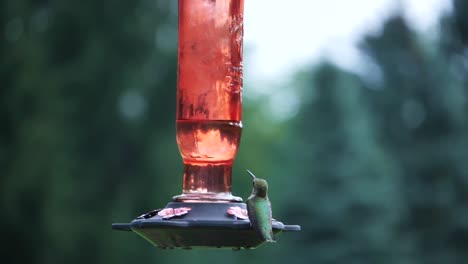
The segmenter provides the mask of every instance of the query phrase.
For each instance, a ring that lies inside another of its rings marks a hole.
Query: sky
[[[259,109],[262,115],[273,121],[279,122],[293,118],[299,111],[301,104],[301,95],[288,84],[296,72],[311,64],[324,60],[328,60],[342,68],[360,75],[369,81],[379,81],[379,72],[355,46],[365,34],[379,34],[386,19],[397,13],[401,13],[413,29],[428,36],[436,36],[437,32],[436,28],[440,15],[451,11],[451,0],[341,0],[291,0],[287,1],[273,0],[245,0],[244,13],[244,90],[245,103],[255,104]]]
[[[353,71],[359,71],[362,58],[356,48],[356,44],[364,34],[378,34],[381,29],[384,20],[394,14],[397,10],[401,10],[414,29],[421,32],[427,32],[434,28],[440,15],[451,10],[451,1],[447,0],[356,0],[352,1],[342,0],[291,0],[287,1],[273,0],[246,0],[244,9],[244,37],[245,53],[244,58],[245,78],[251,78],[255,81],[270,81],[287,79],[300,67],[326,58],[343,68]]]

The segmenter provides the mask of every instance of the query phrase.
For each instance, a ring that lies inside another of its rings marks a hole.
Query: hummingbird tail
[[[273,232],[273,230],[271,230],[270,233],[270,238],[267,239],[266,242],[271,242],[276,243],[276,238]]]

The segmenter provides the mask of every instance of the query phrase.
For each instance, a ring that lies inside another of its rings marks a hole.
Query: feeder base
[[[186,214],[165,219],[155,211],[143,215],[129,223],[121,224],[112,224],[114,230],[132,231],[138,234],[159,248],[166,249],[178,248],[189,249],[196,247],[227,248],[237,249],[249,249],[257,247],[263,243],[251,226],[249,219],[243,220],[227,213],[229,207],[239,207],[246,210],[246,203],[203,203],[171,202],[164,208],[191,208]],[[273,232],[277,235],[283,231],[300,231],[300,226],[296,225],[285,225],[278,221],[274,220],[272,224],[273,228]]]
[[[235,196],[234,196],[229,193],[205,193],[207,194],[199,193],[183,193],[185,194],[178,195],[173,197],[173,201],[180,202],[209,202],[207,203],[216,202],[232,202],[236,203],[238,202],[242,202],[242,198]]]

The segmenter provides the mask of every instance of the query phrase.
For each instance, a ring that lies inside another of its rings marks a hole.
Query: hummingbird
[[[253,189],[251,194],[247,201],[247,210],[251,225],[258,235],[263,241],[270,242],[276,242],[275,239],[272,228],[272,215],[271,204],[268,198],[267,194],[268,188],[268,184],[266,180],[256,177],[251,171],[247,170],[247,171],[253,178]]]

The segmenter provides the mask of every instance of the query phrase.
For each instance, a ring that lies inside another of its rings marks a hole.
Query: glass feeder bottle
[[[244,0],[179,0],[178,78],[177,89],[176,140],[184,163],[183,188],[182,194],[173,199],[181,201],[241,201],[240,198],[232,196],[231,192],[232,178],[232,165],[240,143],[242,127],[241,119],[242,115],[242,64],[243,42],[243,20]]]

